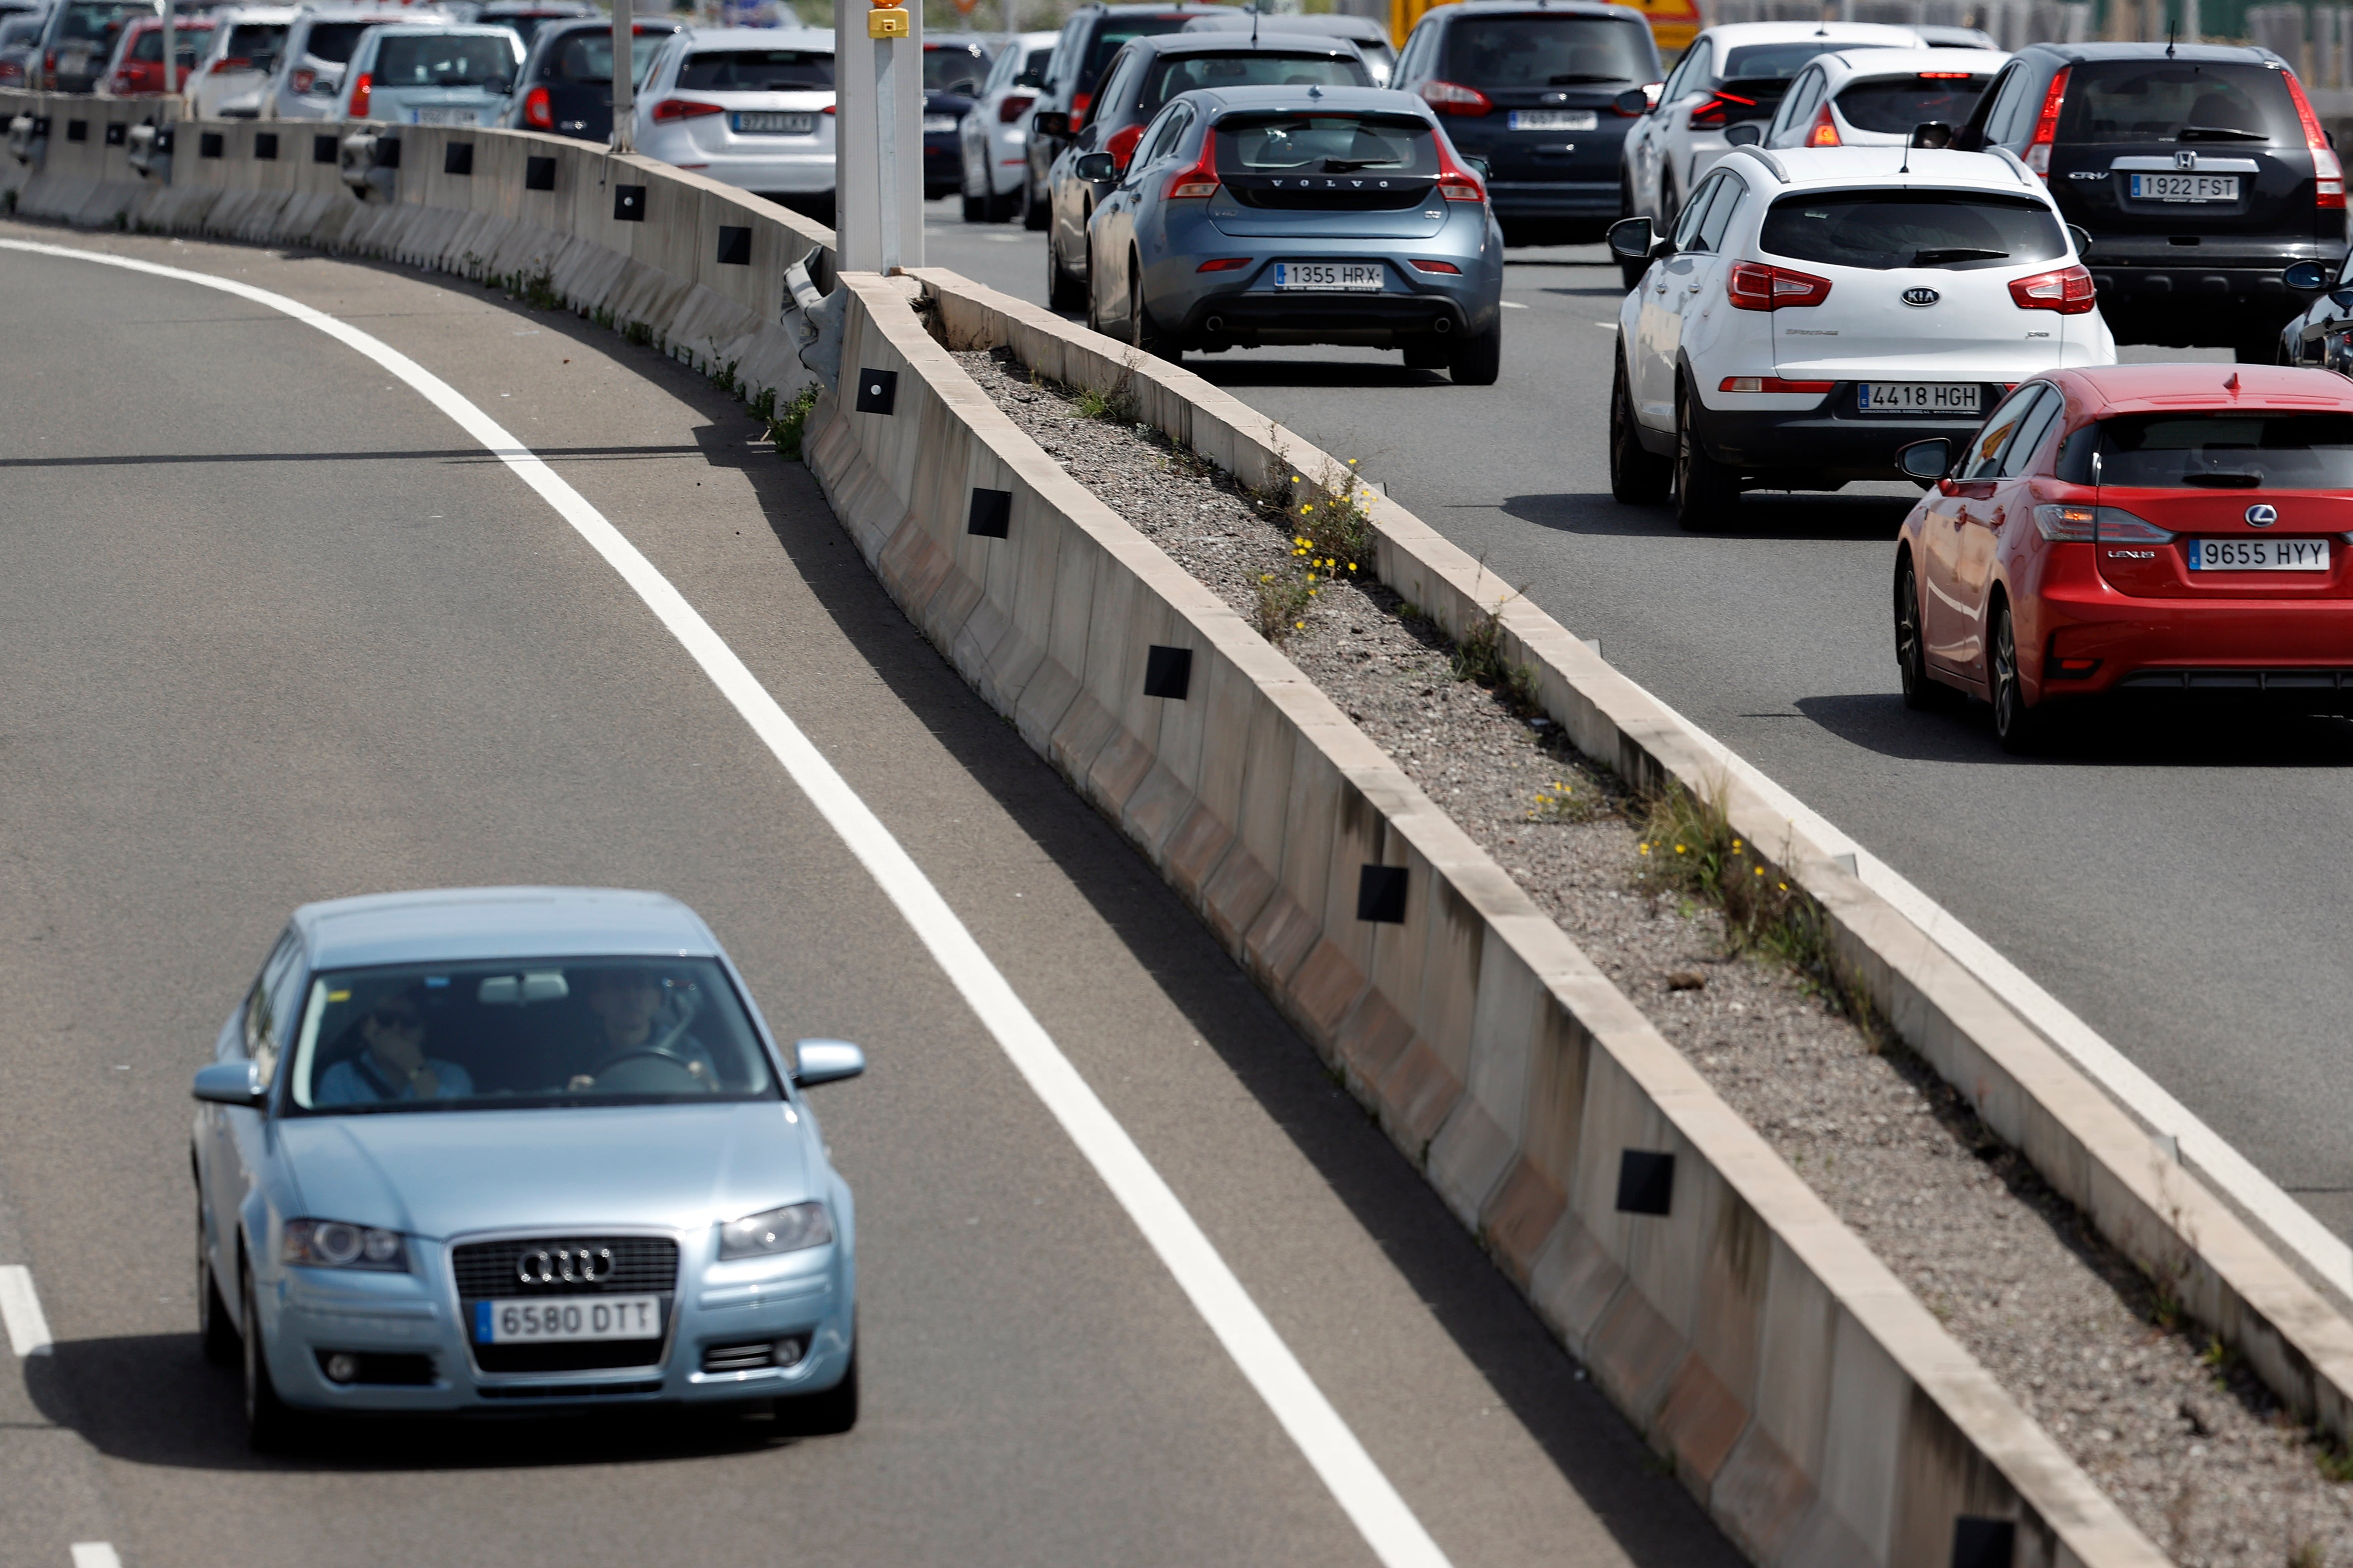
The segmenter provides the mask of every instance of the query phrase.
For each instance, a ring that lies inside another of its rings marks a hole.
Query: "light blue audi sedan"
[[[863,1054],[845,1041],[777,1039],[708,927],[678,901],[657,893],[568,888],[500,888],[384,894],[300,907],[194,1081],[199,1324],[207,1356],[242,1366],[248,1428],[258,1448],[284,1447],[306,1417],[324,1413],[518,1412],[650,1403],[716,1406],[765,1401],[798,1433],[847,1431],[858,1414],[853,1206],[801,1091],[863,1071]]]
[[[1313,84],[1197,90],[1171,100],[1145,130],[1123,172],[1107,152],[1082,155],[1075,167],[1082,179],[1120,178],[1088,221],[1089,326],[1168,359],[1242,346],[1328,343],[1401,350],[1409,367],[1448,370],[1455,383],[1491,385],[1500,374],[1503,243],[1479,167],[1459,156],[1429,105],[1415,95],[1378,89]]]

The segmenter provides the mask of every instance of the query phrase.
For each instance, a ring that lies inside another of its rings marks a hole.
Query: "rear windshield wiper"
[[[2246,141],[2268,142],[2273,139],[2268,133],[2228,127],[2193,126],[2182,127],[2177,134],[2177,141]]]
[[[1927,247],[1915,252],[1911,264],[1916,266],[1933,266],[1953,261],[2001,258],[2007,258],[2010,254],[2003,250],[1977,247]]]
[[[2183,483],[2192,486],[2210,488],[2256,488],[2263,482],[2263,475],[2240,471],[2207,470],[2186,473],[2182,476]]]
[[[1584,83],[1608,83],[1631,79],[1616,74],[1565,73],[1548,77],[1548,85],[1559,86]]]
[[[1396,161],[1391,159],[1353,159],[1327,157],[1322,162],[1324,173],[1338,173],[1354,172],[1374,167],[1395,168],[1398,166]]]

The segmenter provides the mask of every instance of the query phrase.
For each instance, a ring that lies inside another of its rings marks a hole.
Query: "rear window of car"
[[[1654,58],[1640,23],[1591,17],[1518,16],[1457,19],[1446,32],[1445,79],[1480,89],[1640,82],[1650,79]]]
[[[813,50],[752,50],[698,51],[689,56],[681,66],[678,87],[709,90],[779,91],[829,89],[834,86],[834,55]]]
[[[503,37],[486,36],[422,36],[398,35],[381,39],[371,72],[376,88],[435,87],[439,88],[474,87],[512,79],[515,68],[512,46]]]
[[[613,78],[613,47],[610,28],[576,30],[564,37],[554,46],[545,72],[549,79],[570,83],[609,84]],[[632,27],[632,77],[635,83],[641,86],[660,46],[663,34]]]
[[[348,62],[360,37],[372,23],[353,21],[316,24],[309,30],[303,44],[304,53],[320,59],[337,64]]]
[[[977,97],[989,63],[984,53],[976,47],[961,45],[926,47],[923,56],[923,87],[928,90]]]
[[[248,24],[236,25],[226,46],[226,58],[230,61],[243,60],[246,66],[230,68],[269,70],[282,48],[288,29],[285,24]]]
[[[2068,80],[2057,137],[2063,142],[2198,141],[2265,142],[2303,146],[2301,125],[2282,72],[2250,61],[2101,60],[2074,66]]]
[[[1138,110],[1147,119],[1171,99],[1189,90],[1251,86],[1371,86],[1371,76],[1358,60],[1323,54],[1280,55],[1262,51],[1239,51],[1232,55],[1190,54],[1163,58],[1146,79]]]
[[[1837,107],[1851,126],[1871,132],[1907,133],[1924,122],[1942,122],[1957,128],[1968,119],[1991,78],[1966,73],[1926,72],[1852,81],[1836,95]]]
[[[190,34],[209,34],[212,29],[210,23],[177,23],[174,31],[174,47],[177,64],[193,68],[197,39]],[[159,26],[138,36],[132,44],[132,58],[139,62],[160,63],[163,57],[163,34]]]
[[[2267,488],[2340,490],[2353,486],[2353,413],[2224,411],[2123,416],[2102,421],[2099,434],[2100,483],[2112,486],[2229,489]],[[2088,468],[2088,448],[2080,465]]]
[[[1216,147],[1220,176],[1374,174],[1435,179],[1439,172],[1438,153],[1430,125],[1412,116],[1371,114],[1230,115],[1217,122]]]
[[[1744,46],[1728,50],[1725,66],[1718,74],[1722,79],[1791,79],[1809,62],[1825,52],[1845,52],[1886,46],[1846,43],[1827,39]]]
[[[417,964],[322,973],[312,979],[293,1054],[289,1100],[294,1114],[521,1109],[582,1103],[701,1102],[776,1098],[780,1090],[765,1051],[723,969],[712,959],[608,958]]]
[[[57,37],[58,41],[99,41],[110,38],[122,22],[132,16],[153,15],[152,8],[145,5],[120,5],[100,3],[70,5],[61,18]]]
[[[1156,36],[1181,31],[1190,17],[1185,15],[1145,17],[1124,17],[1105,21],[1090,45],[1076,82],[1079,91],[1092,93],[1101,74],[1121,45],[1135,37]]]
[[[1787,195],[1777,201],[1766,215],[1758,243],[1763,250],[1791,260],[1879,270],[1917,267],[2006,267],[2064,258],[2068,243],[2055,214],[2030,198],[1969,192],[1914,191],[1829,192]]]

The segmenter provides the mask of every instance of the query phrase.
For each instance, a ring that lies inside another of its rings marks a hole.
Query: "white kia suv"
[[[1694,191],[1672,235],[1656,235],[1649,218],[1624,219],[1609,232],[1613,252],[1648,266],[1621,307],[1609,427],[1612,494],[1622,502],[1658,502],[1672,492],[1679,522],[1694,531],[1727,521],[1743,489],[1836,489],[1852,481],[1901,479],[1894,454],[1911,441],[1946,436],[1959,448],[2010,385],[2052,369],[2114,363],[2116,348],[2072,234],[2039,179],[2014,156],[1905,147],[1771,151],[1744,145],[1721,161]]]

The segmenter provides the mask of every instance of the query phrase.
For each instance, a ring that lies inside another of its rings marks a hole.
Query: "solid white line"
[[[20,1265],[0,1266],[0,1322],[4,1322],[13,1352],[21,1358],[50,1354],[53,1339],[41,1308],[29,1268]]]
[[[383,342],[297,300],[235,280],[122,257],[23,241],[0,240],[0,247],[90,261],[209,287],[275,309],[340,341],[403,380],[495,455],[544,499],[632,587],[732,703],[887,894],[1018,1070],[1101,1176],[1381,1562],[1390,1568],[1443,1568],[1448,1560],[1247,1292],[1181,1202],[1059,1048],[912,858],[702,616],[636,547],[541,459],[453,388]]]
[[[74,1542],[70,1548],[73,1568],[121,1568],[121,1558],[110,1542]]]

